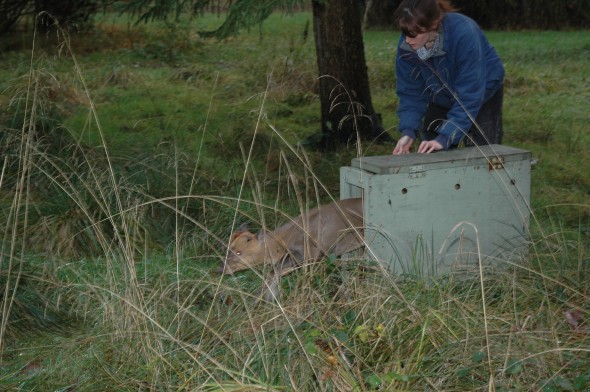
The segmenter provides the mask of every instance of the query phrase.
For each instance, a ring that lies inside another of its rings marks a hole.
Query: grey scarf
[[[441,35],[438,31],[437,33],[432,46],[429,50],[426,46],[423,46],[417,49],[416,52],[419,58],[424,61],[436,54],[440,47],[441,39]]]

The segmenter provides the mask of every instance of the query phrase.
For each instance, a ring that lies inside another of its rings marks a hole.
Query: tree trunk
[[[368,75],[365,59],[362,29],[361,25],[364,7],[362,0],[312,0],[314,32],[318,67],[320,78],[319,82],[321,109],[321,132],[307,141],[321,150],[329,151],[348,143],[354,143],[361,140],[391,141],[389,135],[383,131],[380,115],[374,112],[371,98]]]

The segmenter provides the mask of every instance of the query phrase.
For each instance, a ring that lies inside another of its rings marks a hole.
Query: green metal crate
[[[355,158],[348,167],[342,167],[340,171],[340,198],[364,197],[365,235],[368,255],[381,262],[393,272],[423,275],[433,275],[459,269],[478,267],[480,262],[490,265],[502,265],[522,259],[528,253],[529,237],[531,152],[502,145],[491,145],[424,154],[392,155]]]

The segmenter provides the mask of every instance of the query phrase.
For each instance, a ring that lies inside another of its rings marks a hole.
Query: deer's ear
[[[231,241],[232,241],[238,237],[246,233],[249,233],[248,224],[249,223],[242,223],[237,229],[237,230],[232,233],[231,237]]]
[[[261,241],[263,240],[265,236],[265,232],[262,230],[260,230],[257,234],[257,236],[256,234],[258,240]]]

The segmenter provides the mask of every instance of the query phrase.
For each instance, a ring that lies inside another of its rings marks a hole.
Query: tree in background
[[[0,34],[6,33],[15,27],[18,22],[25,18],[33,18],[37,27],[43,31],[49,30],[54,23],[58,23],[63,27],[72,27],[79,28],[90,21],[92,16],[103,9],[114,3],[115,0],[0,0]]]
[[[13,0],[0,0],[0,34],[5,33],[11,29],[25,13],[26,7],[27,9],[28,2],[22,1],[21,2]]]
[[[361,140],[391,141],[390,137],[383,129],[380,116],[373,108],[365,57],[361,20],[363,12],[363,1],[355,0],[314,0],[312,3],[314,34],[319,77],[321,112],[321,128],[319,133],[308,141],[322,150],[330,150],[344,144]]]
[[[89,22],[92,16],[98,12],[100,6],[106,5],[100,0],[35,0],[34,5],[34,12],[37,16],[37,26],[43,30],[48,30],[56,22],[62,26],[79,28]]]
[[[518,28],[541,29],[590,28],[590,1],[586,0],[501,0],[451,0],[453,5],[461,12],[477,21],[480,26],[487,28],[518,29]],[[394,11],[402,0],[367,0],[366,26],[370,28],[381,28],[388,29],[395,28],[392,16]]]
[[[390,136],[383,131],[380,115],[373,108],[364,51],[362,28],[361,24],[364,11],[364,0],[312,0],[313,27],[319,75],[321,114],[321,125],[318,133],[307,140],[308,146],[324,151],[330,151],[348,143],[355,143],[358,139],[391,142]],[[228,12],[224,23],[215,31],[201,33],[206,36],[214,36],[221,39],[261,23],[276,9],[291,11],[298,6],[303,6],[302,0],[227,0]],[[145,21],[165,18],[170,14],[180,14],[183,2],[160,0],[153,2],[145,0],[129,0],[126,11]],[[193,0],[192,5],[193,11],[198,12],[220,1],[210,0]]]

